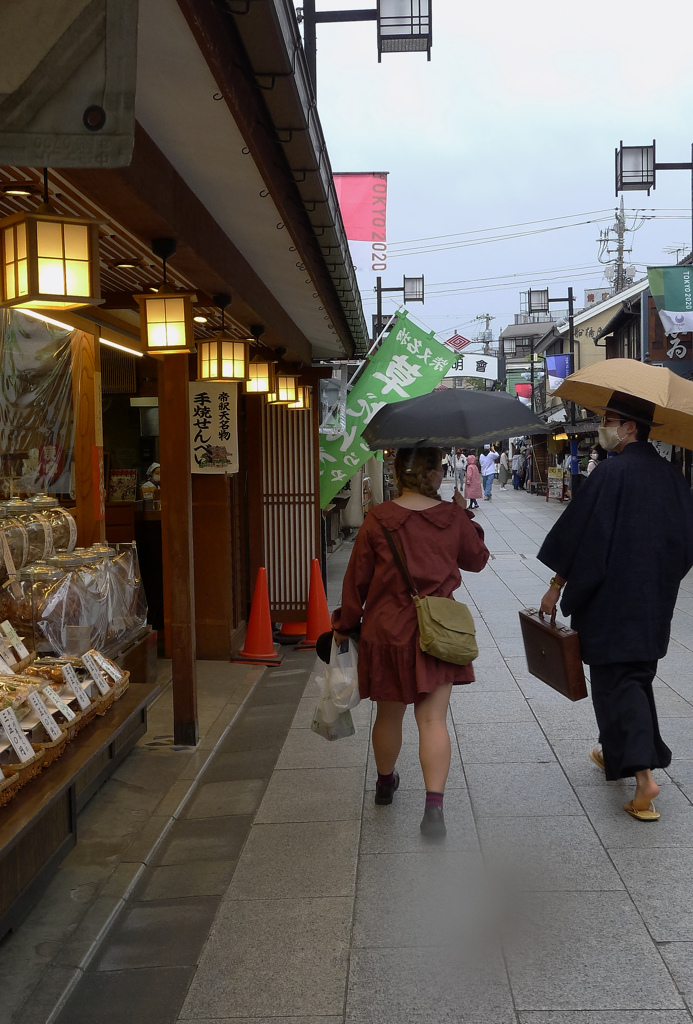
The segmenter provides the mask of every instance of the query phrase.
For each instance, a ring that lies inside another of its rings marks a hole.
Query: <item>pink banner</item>
[[[386,241],[387,173],[335,173],[334,180],[343,220],[348,239],[355,241]]]

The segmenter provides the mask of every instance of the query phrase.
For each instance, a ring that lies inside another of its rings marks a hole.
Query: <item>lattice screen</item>
[[[307,411],[291,411],[283,406],[266,405],[263,411],[263,525],[265,564],[272,612],[304,612],[307,608],[311,559],[320,557],[320,537],[319,479],[315,464],[314,417],[317,413],[314,408]]]
[[[135,394],[137,389],[135,357],[122,353],[116,352],[101,347],[101,382],[103,394]]]

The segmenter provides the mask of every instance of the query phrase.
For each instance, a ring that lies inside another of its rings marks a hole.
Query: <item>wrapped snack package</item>
[[[112,562],[113,567],[118,575],[126,609],[127,620],[131,632],[146,624],[147,618],[147,604],[146,597],[142,583],[140,567],[135,544],[123,544]]]
[[[3,515],[8,515],[17,519],[27,532],[28,540],[28,562],[34,562],[48,557],[53,549],[53,539],[51,525],[41,512],[35,510],[30,502],[17,498],[13,498],[1,503],[0,510]]]
[[[80,655],[93,647],[103,647],[107,631],[107,599],[100,591],[93,565],[85,564],[84,559],[73,552],[54,555],[49,561],[50,566],[63,570],[63,579],[54,586],[46,596],[40,619],[36,622],[36,630],[45,637],[52,651],[59,655]]]

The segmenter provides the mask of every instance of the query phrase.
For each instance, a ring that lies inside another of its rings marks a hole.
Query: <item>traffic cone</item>
[[[244,646],[236,658],[230,659],[234,663],[250,663],[270,665],[281,665],[285,658],[276,653],[273,644],[266,570],[262,566],[258,570]]]
[[[311,563],[311,573],[306,634],[305,639],[295,646],[295,650],[315,649],[316,643],[320,635],[331,630],[331,619],[327,604],[321,573],[319,559],[313,559]]]
[[[280,645],[293,645],[300,641],[305,637],[307,626],[306,622],[284,622],[279,632],[275,632],[273,635],[274,642]]]

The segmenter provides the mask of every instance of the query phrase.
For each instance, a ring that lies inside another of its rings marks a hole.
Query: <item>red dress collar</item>
[[[408,509],[390,500],[372,508],[371,514],[390,530],[397,530],[412,515],[425,518],[430,523],[441,529],[449,528],[457,514],[462,511],[455,503],[442,501],[435,506],[421,510]]]

